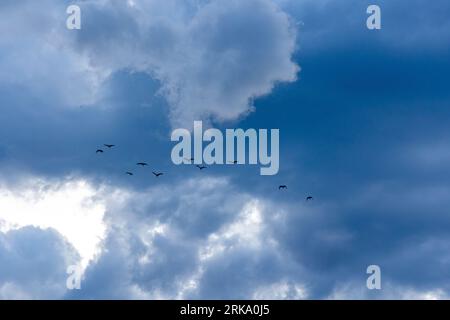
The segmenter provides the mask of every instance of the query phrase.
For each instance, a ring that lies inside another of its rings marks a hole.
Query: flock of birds
[[[152,171],[152,174],[157,178],[163,175],[165,174],[162,172],[158,172]],[[136,163],[137,166],[141,166],[143,167],[148,166],[148,163],[144,162],[140,162]],[[109,149],[110,149],[116,146],[113,144],[104,144],[103,146]],[[279,185],[278,190],[281,190],[288,189],[286,185]],[[198,165],[195,166],[200,170],[203,170],[207,168],[206,166]],[[104,149],[97,149],[95,153],[100,154],[104,153]],[[132,177],[134,175],[133,172],[128,171],[124,173]],[[307,195],[306,200],[307,201],[313,200],[313,196],[308,196]],[[195,160],[192,158],[185,158],[185,160],[191,161],[191,163]],[[238,164],[237,160],[233,160],[235,161],[228,162],[231,164]]]
[[[157,178],[163,175],[165,173],[161,172],[152,171],[152,174]],[[144,162],[140,162],[136,163],[137,166],[141,166],[143,167],[148,166],[148,163]],[[103,146],[109,149],[110,149],[116,146],[113,144],[104,144]],[[97,149],[96,152],[97,154],[101,154],[105,152],[104,151],[103,149]],[[134,173],[130,171],[126,171],[125,174],[126,174],[133,177]]]

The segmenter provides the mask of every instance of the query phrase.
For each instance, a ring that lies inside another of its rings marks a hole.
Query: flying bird
[[[127,175],[132,176],[134,174],[131,172],[126,172]]]
[[[204,166],[197,165],[195,166],[201,170],[205,169],[206,168],[208,167]]]
[[[138,163],[137,164],[137,165],[142,166],[148,166],[148,164],[144,162],[140,162]]]
[[[313,200],[313,197],[312,196],[308,196],[307,198],[306,196],[306,201]]]
[[[105,147],[110,148],[114,147],[116,145],[110,144],[104,144]]]
[[[285,185],[280,185],[279,188],[279,190],[283,189],[287,189],[287,186]]]
[[[96,153],[102,153],[105,152],[101,149],[98,149],[97,148]]]
[[[160,176],[164,174],[161,172],[160,173],[154,172],[152,170],[153,175],[155,175],[155,177],[159,177]]]

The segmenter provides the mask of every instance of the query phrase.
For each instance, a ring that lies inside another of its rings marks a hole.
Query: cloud
[[[296,46],[296,31],[288,15],[269,0],[259,0],[241,1],[205,1],[181,3],[172,1],[145,1],[137,2],[133,5],[123,2],[108,1],[82,4],[83,16],[83,27],[77,35],[77,41],[73,44],[74,48],[78,48],[95,68],[101,68],[109,73],[123,69],[147,72],[162,83],[160,92],[170,103],[172,125],[190,127],[195,119],[233,120],[250,111],[252,107],[252,100],[270,93],[277,82],[294,82],[299,69],[292,59]]]
[[[286,280],[278,282],[272,284],[258,287],[253,294],[252,299],[261,300],[296,300],[307,299],[308,296],[307,291],[302,284],[292,283],[289,281]]]
[[[68,265],[76,264],[80,257],[70,244],[66,241],[55,231],[51,229],[42,229],[29,226],[5,232],[0,232],[0,299],[53,299],[62,297],[66,290],[66,269]]]
[[[189,41],[184,63],[168,75],[169,100],[173,103],[172,117],[177,121],[185,122],[209,114],[217,120],[231,120],[249,111],[252,99],[270,93],[276,82],[295,81],[298,68],[292,59],[296,43],[295,31],[287,15],[268,1],[214,1],[202,8],[193,19],[188,27],[189,36],[183,38]]]
[[[79,243],[49,215],[42,213],[28,220],[29,224],[45,227],[47,219],[55,229],[42,230],[30,226],[13,229],[1,234],[4,238],[0,258],[15,260],[18,253],[23,254],[15,268],[12,263],[4,273],[0,293],[6,298],[21,297],[131,299],[190,298],[229,299],[234,298],[285,299],[324,298],[441,298],[447,295],[449,288],[441,283],[448,270],[448,239],[443,237],[449,221],[435,214],[420,214],[427,208],[426,199],[422,200],[414,195],[425,190],[392,189],[376,186],[352,195],[352,200],[335,202],[316,199],[313,204],[302,200],[273,199],[242,190],[225,177],[206,176],[175,183],[170,181],[140,190],[124,189],[119,187],[102,185],[94,191],[89,185],[71,182],[57,187],[48,187],[49,182],[41,184],[41,192],[21,192],[14,196],[15,207],[22,208],[18,201],[28,204],[30,213],[35,208],[52,208],[44,203],[56,204],[71,191],[73,201],[66,201],[63,218],[72,225],[83,225],[83,236],[88,236],[85,226],[93,223],[87,217],[77,220],[68,213],[80,210],[80,200],[85,208],[95,208],[96,199],[101,199],[101,210],[106,232],[95,256],[86,268],[80,290],[68,291],[64,289],[65,279],[62,272],[67,265],[80,261],[77,250]],[[382,291],[368,291],[365,286],[367,265],[376,263],[382,267]],[[57,257],[46,260],[51,266],[37,268],[36,279],[30,279],[27,275],[34,264],[32,252],[40,250]],[[29,233],[24,230],[32,230],[33,240],[23,235],[35,248],[23,251],[18,246],[22,241],[13,241],[13,235]],[[33,288],[43,279],[52,285],[39,295]],[[54,279],[48,280],[49,275],[40,269],[59,270]],[[447,197],[443,194],[436,200],[440,207],[445,205]],[[415,212],[408,208],[406,203],[413,203]],[[8,197],[2,196],[6,203],[12,203]],[[359,213],[371,208],[364,216]],[[434,224],[437,218],[440,226]]]
[[[82,290],[68,293],[68,298],[177,298],[241,298],[259,296],[280,298],[294,296],[298,297],[306,295],[299,279],[297,283],[286,282],[293,270],[301,274],[292,261],[278,251],[277,240],[271,236],[270,226],[278,216],[274,206],[262,199],[240,192],[224,177],[206,177],[198,179],[190,179],[176,186],[170,185],[149,188],[140,192],[130,192],[123,199],[111,198],[107,209],[108,235],[102,246],[102,254],[87,268]],[[271,296],[267,290],[271,286],[278,288],[277,293]]]
[[[15,32],[1,37],[0,94],[2,109],[0,116],[0,217],[6,220],[0,223],[0,257],[5,273],[0,273],[0,296],[6,298],[262,298],[266,299],[337,298],[446,298],[450,290],[445,281],[449,276],[448,201],[446,141],[448,134],[447,50],[438,51],[445,35],[442,9],[430,4],[423,9],[400,12],[402,27],[394,28],[391,13],[404,7],[392,2],[383,7],[384,26],[380,34],[365,33],[365,4],[310,1],[280,1],[284,12],[268,1],[134,1],[81,1],[84,28],[80,31],[65,30],[65,2],[44,0],[38,4],[34,1],[1,1],[0,25],[4,30],[16,25]],[[293,81],[298,70],[292,59],[297,39],[292,17],[305,19],[301,29],[302,81],[256,103],[259,111],[240,123],[244,127],[281,127],[283,134],[283,168],[278,176],[262,180],[247,167],[210,168],[207,173],[171,165],[166,106],[173,125],[187,125],[194,116],[222,120],[234,119],[251,110],[252,99],[269,93],[277,82]],[[65,265],[79,260],[89,261],[81,291],[65,291]],[[367,265],[376,263],[382,267],[383,291],[370,293],[365,287]],[[144,168],[131,179],[123,174],[142,159],[166,173],[163,180],[150,179]],[[428,22],[436,37],[431,37],[404,27],[417,15]],[[94,149],[109,141],[118,145],[98,158]],[[289,192],[274,193],[279,182],[289,184]],[[34,260],[42,248],[48,263]],[[315,201],[306,203],[303,197],[312,193]]]
[[[97,196],[102,191],[94,191],[93,187],[86,181],[69,179],[56,182],[29,176],[26,180],[12,186],[4,185],[0,187],[0,231],[6,233],[29,226],[45,229],[50,228],[58,233],[76,249],[81,258],[80,264],[85,268],[98,252],[100,244],[105,235],[106,227],[103,221],[103,217],[105,209],[102,201]]]
[[[391,188],[376,186],[352,194],[351,199],[329,200],[321,199],[309,204],[301,200],[273,199],[240,190],[226,177],[205,177],[170,183],[138,191],[128,192],[124,198],[112,197],[107,200],[107,212],[108,234],[102,246],[102,254],[87,269],[83,290],[69,293],[68,298],[207,298],[212,299],[243,298],[282,299],[364,297],[376,299],[418,297],[444,297],[450,289],[441,282],[448,272],[448,240],[443,234],[449,223],[445,217],[436,213],[423,214],[430,208],[428,196],[421,200],[415,193],[424,193],[427,189],[413,190],[393,185]],[[383,289],[370,291],[366,287],[366,267],[371,264],[380,264],[382,272]],[[435,201],[436,207],[446,207],[447,198],[442,193]]]
[[[19,3],[8,2],[2,3],[3,7],[0,14],[0,28],[7,30],[15,29],[15,32],[5,33],[0,40],[0,49],[2,53],[2,59],[0,63],[0,83],[2,87],[14,87],[18,90],[32,95],[36,101],[45,100],[45,104],[59,108],[91,103],[95,101],[98,88],[105,76],[101,70],[94,70],[87,59],[78,53],[69,45],[65,27],[65,1],[44,0],[38,3],[31,1],[23,1]]]

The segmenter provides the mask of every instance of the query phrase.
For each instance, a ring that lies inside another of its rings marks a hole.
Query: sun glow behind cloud
[[[86,267],[91,259],[99,252],[100,243],[105,236],[106,226],[103,221],[105,210],[105,204],[95,197],[96,191],[89,183],[83,180],[71,180],[55,186],[44,180],[32,179],[27,183],[25,188],[17,189],[10,189],[4,186],[0,186],[0,231],[5,232],[27,226],[32,226],[44,229],[49,228],[55,229],[71,243],[81,256],[81,266]]]

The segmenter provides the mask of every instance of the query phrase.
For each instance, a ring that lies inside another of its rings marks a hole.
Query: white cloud
[[[298,68],[291,58],[295,49],[296,35],[288,16],[269,1],[262,0],[240,1],[231,1],[212,1],[200,8],[193,18],[185,27],[181,37],[183,42],[177,45],[175,52],[180,54],[160,67],[160,76],[164,81],[167,96],[172,106],[172,119],[175,124],[187,126],[195,118],[211,116],[217,120],[227,120],[234,119],[251,110],[252,99],[270,93],[276,82],[295,81]]]
[[[99,193],[89,183],[83,180],[70,180],[57,184],[42,179],[31,178],[25,183],[21,183],[12,189],[5,186],[0,186],[0,218],[2,222],[0,230],[5,233],[13,229],[17,229],[27,226],[32,226],[45,229],[52,228],[57,231],[69,241],[78,251],[82,259],[81,263],[85,267],[100,249],[100,244],[105,235],[106,229],[103,219],[105,208],[103,201],[94,197]]]
[[[258,200],[254,199],[248,202],[242,207],[235,220],[225,225],[217,232],[210,234],[206,243],[199,251],[200,256],[200,260],[204,261],[225,253],[230,250],[236,249],[236,247],[243,246],[250,249],[261,250],[262,242],[268,241],[261,234],[264,227],[263,222],[264,224],[261,205]]]

